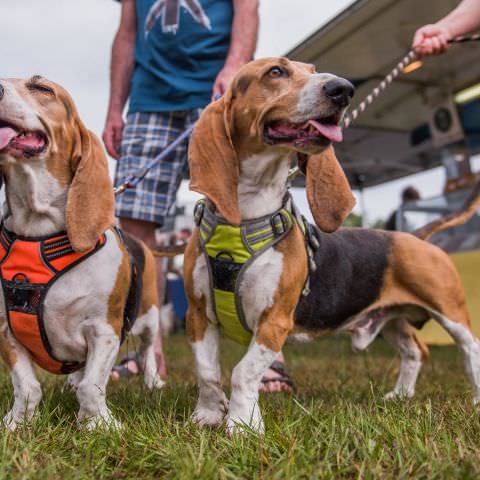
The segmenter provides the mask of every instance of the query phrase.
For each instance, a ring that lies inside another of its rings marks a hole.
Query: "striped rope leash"
[[[360,114],[364,112],[368,106],[372,104],[375,99],[398,77],[409,64],[419,59],[416,53],[412,49],[372,91],[358,106],[357,108],[344,118],[344,128],[348,128],[352,122],[356,120]],[[457,37],[448,41],[448,43],[462,43],[480,40],[480,33],[472,35]]]
[[[477,34],[474,34],[462,36],[457,37],[448,41],[450,43],[461,43],[475,41],[480,41],[480,33],[475,33]]]
[[[412,49],[393,69],[367,96],[349,115],[345,116],[343,122],[344,128],[348,128],[358,117],[361,114],[366,110],[368,106],[372,104],[377,97],[379,97],[382,92],[386,90],[389,85],[396,79],[406,66],[418,59],[417,55]]]
[[[343,123],[344,128],[348,128],[367,108],[367,107],[373,103],[375,99],[379,97],[382,92],[386,90],[389,85],[400,75],[407,66],[419,58],[415,52],[412,49],[386,76],[367,96],[349,115],[345,116]],[[476,41],[480,41],[480,32],[479,34],[475,34],[457,37],[448,41],[448,43],[462,43]],[[301,172],[297,165],[290,170],[288,178],[291,182]]]

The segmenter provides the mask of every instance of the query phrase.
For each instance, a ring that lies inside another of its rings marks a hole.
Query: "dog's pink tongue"
[[[328,139],[333,142],[342,142],[343,138],[342,130],[340,126],[331,124],[323,124],[315,120],[309,120],[308,123],[318,130],[322,135]]]
[[[13,129],[9,127],[2,127],[4,128],[0,128],[0,151],[4,149],[8,146],[12,139],[16,137],[17,136],[17,132]]]

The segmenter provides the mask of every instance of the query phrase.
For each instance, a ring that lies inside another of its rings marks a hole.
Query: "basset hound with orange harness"
[[[247,427],[262,433],[263,423],[258,401],[258,387],[262,376],[290,336],[306,339],[341,331],[351,331],[354,349],[365,349],[379,333],[399,352],[401,359],[400,373],[395,388],[386,397],[412,397],[419,371],[428,351],[414,329],[432,318],[447,330],[463,353],[467,373],[473,386],[475,403],[480,402],[480,344],[471,332],[464,292],[457,271],[445,251],[411,234],[340,227],[355,203],[349,184],[334,154],[332,143],[342,139],[340,123],[353,93],[353,87],[345,80],[329,74],[317,73],[313,66],[278,58],[255,60],[242,68],[224,97],[205,109],[194,131],[189,150],[191,189],[206,195],[195,211],[197,227],[185,253],[185,282],[189,301],[187,327],[195,356],[199,393],[192,419],[200,425],[218,425],[226,418],[227,431],[232,432]],[[221,331],[248,346],[247,352],[234,369],[231,378],[231,396],[228,402],[222,388],[219,358],[219,335]],[[306,192],[313,217],[318,228],[308,226],[296,210],[288,193],[288,173],[295,156],[306,176]],[[421,235],[425,236],[443,228],[441,222]],[[456,223],[451,218],[448,227]]]
[[[145,382],[149,388],[161,387],[163,383],[157,373],[153,342],[158,330],[158,300],[154,255],[143,245],[115,228],[113,187],[109,176],[106,157],[98,140],[83,124],[69,94],[60,86],[37,75],[27,80],[15,79],[0,80],[0,167],[5,186],[6,198],[0,232],[0,274],[2,290],[0,297],[0,352],[9,369],[14,389],[14,405],[3,420],[10,430],[32,416],[41,398],[41,390],[32,361],[53,373],[70,373],[68,383],[75,390],[80,406],[77,418],[91,428],[99,424],[115,424],[106,402],[106,386],[121,342],[129,332],[140,336],[140,354],[144,364]]]

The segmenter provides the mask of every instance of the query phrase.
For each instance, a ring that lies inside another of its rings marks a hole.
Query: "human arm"
[[[463,0],[454,10],[434,24],[423,26],[415,32],[412,47],[420,56],[442,53],[448,48],[448,40],[467,33],[480,27],[480,0]]]
[[[111,58],[110,89],[110,95],[106,121],[103,136],[103,140],[108,153],[114,158],[117,159],[120,153],[120,146],[124,125],[122,114],[130,92],[130,85],[135,63],[134,57],[134,53],[136,34],[136,21],[135,0],[123,0],[120,25],[113,42]]]
[[[237,72],[239,68],[252,59],[256,48],[259,22],[258,7],[258,0],[233,0],[234,12],[232,27],[230,48],[224,66],[217,76],[213,88],[212,96],[215,98],[224,94],[229,84]]]

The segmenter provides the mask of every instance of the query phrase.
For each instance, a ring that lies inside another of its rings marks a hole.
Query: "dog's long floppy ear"
[[[231,139],[231,95],[229,91],[223,98],[209,105],[202,114],[194,130],[189,147],[190,189],[205,195],[216,207],[219,213],[231,224],[239,224],[241,220],[238,204],[238,196],[237,191],[239,175],[239,168],[237,156]]]
[[[114,195],[111,181],[108,171],[107,158],[97,137],[80,123],[78,133],[71,160],[71,166],[73,173],[73,178],[68,191],[66,214],[66,221],[67,235],[74,250],[80,252],[87,250],[94,247],[100,236],[105,230],[114,225]]]
[[[334,153],[333,147],[330,147],[320,154],[313,155],[308,158],[306,169],[306,188],[309,205],[316,224],[322,231],[330,233],[336,230],[340,227],[355,205],[356,201],[351,190],[347,179]]]

